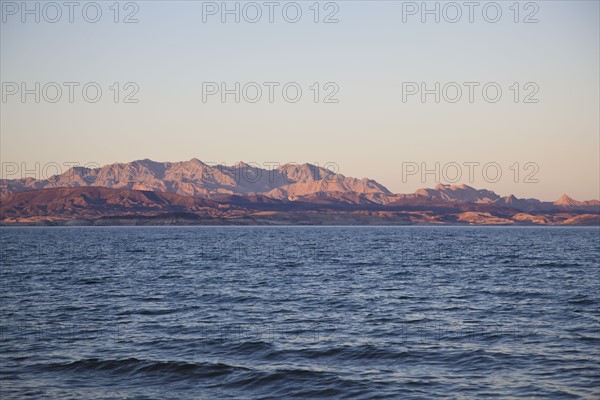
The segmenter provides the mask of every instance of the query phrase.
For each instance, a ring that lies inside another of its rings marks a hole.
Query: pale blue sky
[[[304,14],[298,24],[287,23],[276,13],[276,23],[221,23],[217,15],[202,23],[202,1],[139,1],[138,24],[112,23],[111,1],[102,3],[103,17],[97,24],[86,23],[77,12],[72,25],[64,18],[56,24],[20,22],[19,16],[8,16],[1,26],[0,73],[2,82],[98,82],[104,91],[102,100],[91,105],[76,97],[75,103],[21,102],[12,97],[1,105],[1,162],[51,162],[110,163],[149,158],[160,161],[188,160],[194,157],[210,162],[336,162],[344,175],[374,178],[395,192],[411,192],[418,188],[436,186],[432,176],[424,183],[416,176],[402,182],[402,162],[433,163],[498,162],[504,174],[498,183],[483,181],[479,170],[472,185],[522,197],[556,198],[565,192],[580,200],[600,197],[599,78],[599,1],[539,1],[538,24],[513,23],[510,2],[500,2],[504,14],[498,24],[487,23],[476,10],[475,23],[461,22],[420,23],[419,14],[402,23],[402,1],[339,1],[338,24],[314,24],[309,6],[314,2],[300,2]],[[298,82],[305,91],[300,102],[290,105],[279,96],[274,103],[202,102],[202,82]],[[402,82],[498,82],[504,91],[499,103],[487,103],[477,93],[475,103],[402,101]],[[139,104],[114,104],[108,87],[114,82],[137,82]],[[340,89],[337,104],[313,103],[309,87],[314,82],[336,82]],[[509,88],[514,82],[535,82],[540,88],[537,104],[514,103]],[[538,183],[514,183],[510,165],[535,161],[539,166]]]

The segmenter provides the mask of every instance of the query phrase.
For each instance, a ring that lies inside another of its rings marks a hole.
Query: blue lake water
[[[313,398],[600,398],[600,232],[599,228],[497,227],[33,227],[1,229],[0,362],[0,398],[67,399],[127,398],[132,399]]]

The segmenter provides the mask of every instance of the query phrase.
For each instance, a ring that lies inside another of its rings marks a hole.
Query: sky
[[[440,13],[423,13],[423,3],[395,1],[279,2],[271,9],[263,2],[229,2],[224,6],[240,13],[222,13],[224,3],[195,1],[81,2],[71,12],[62,2],[26,2],[27,10],[39,9],[39,23],[35,13],[24,12],[22,2],[1,1],[0,76],[3,85],[0,107],[0,154],[3,178],[50,175],[72,163],[91,166],[149,158],[158,161],[182,161],[194,158],[213,163],[309,163],[334,166],[345,176],[373,178],[394,192],[405,193],[440,183],[464,184],[492,190],[499,194],[554,200],[566,193],[578,200],[600,199],[600,36],[599,1],[478,2],[472,11],[462,3],[427,1],[426,8]]]

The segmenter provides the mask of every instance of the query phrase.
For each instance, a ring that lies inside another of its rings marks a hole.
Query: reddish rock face
[[[184,162],[156,162],[149,160],[143,160],[122,164],[112,164],[97,168],[74,167],[64,173],[45,180],[24,179],[6,180],[0,181],[0,197],[5,197],[9,194],[26,190],[60,187],[78,187],[95,186],[119,189],[146,190],[179,194],[185,196],[208,198],[221,195],[242,195],[259,194],[278,199],[295,199],[325,193],[360,194],[378,195],[382,202],[392,193],[382,185],[372,180],[345,177],[324,168],[309,164],[287,164],[271,168],[263,168],[243,163],[232,166],[206,164],[196,159]]]
[[[335,221],[357,222],[343,213],[353,213],[371,221],[393,223],[456,223],[491,224],[590,224],[597,219],[581,215],[600,215],[600,201],[576,201],[565,195],[553,203],[532,199],[519,199],[512,195],[501,197],[490,190],[478,189],[465,185],[438,185],[432,189],[420,189],[412,194],[394,194],[374,180],[346,177],[325,168],[309,164],[272,165],[268,168],[242,163],[233,166],[209,165],[196,159],[184,162],[156,162],[146,159],[123,164],[112,164],[97,168],[73,167],[64,173],[45,180],[26,179],[0,180],[0,220],[4,223],[17,219],[38,218],[86,219],[117,215],[152,215],[182,212],[208,218],[223,219],[251,215],[257,212],[281,219],[285,213],[317,212],[323,215],[322,224],[333,221],[331,214],[337,214]],[[288,215],[284,218],[286,222],[294,223],[294,219]]]
[[[87,223],[126,224],[148,223],[157,224],[334,224],[377,224],[393,225],[416,224],[463,224],[486,225],[537,224],[600,225],[600,213],[568,212],[558,208],[551,212],[531,214],[520,212],[516,209],[487,203],[472,203],[444,200],[436,200],[421,196],[404,196],[386,204],[379,204],[361,198],[359,194],[331,197],[321,194],[296,201],[280,200],[261,195],[221,195],[210,199],[182,196],[171,193],[97,187],[75,187],[32,190],[12,194],[6,197],[0,205],[0,224],[39,223],[69,223],[73,221],[83,221]]]

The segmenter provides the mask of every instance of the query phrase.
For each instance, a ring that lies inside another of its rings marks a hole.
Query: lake
[[[600,232],[599,228],[525,227],[21,227],[1,228],[0,372],[1,398],[72,399],[129,398],[133,399],[312,398],[600,398]]]

